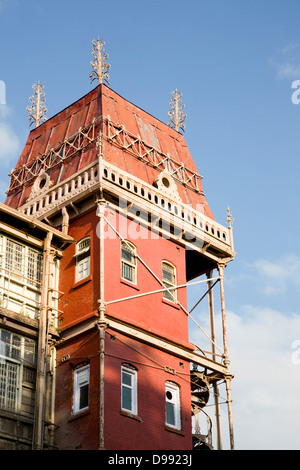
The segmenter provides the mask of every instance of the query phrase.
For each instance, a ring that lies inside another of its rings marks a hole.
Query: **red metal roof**
[[[18,208],[24,204],[30,194],[32,185],[40,170],[45,168],[44,163],[47,159],[46,171],[55,185],[97,160],[97,152],[95,144],[96,134],[92,136],[90,127],[94,120],[95,131],[103,130],[104,142],[104,153],[103,158],[119,168],[132,174],[152,186],[162,168],[144,160],[137,156],[137,145],[142,145],[150,150],[154,149],[162,159],[168,156],[179,171],[187,173],[187,184],[176,182],[179,195],[184,203],[197,207],[201,204],[204,210],[204,214],[213,219],[212,214],[202,191],[202,183],[197,169],[188,149],[183,135],[125,99],[105,85],[101,84],[86,95],[30,132],[27,141],[15,168],[11,175],[11,181],[6,204]],[[72,136],[76,136],[80,128],[85,129],[90,138],[94,138],[93,144],[87,140],[86,145],[81,150],[72,152],[69,157],[64,160],[58,158],[59,148],[65,140],[72,142]],[[128,145],[115,145],[113,141],[106,138],[109,132],[108,122],[112,122],[117,130],[126,132],[126,137],[129,141]],[[55,149],[56,157],[51,156],[51,149]],[[195,189],[191,186],[194,180]]]

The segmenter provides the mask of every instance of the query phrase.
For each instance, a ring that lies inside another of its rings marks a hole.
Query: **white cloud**
[[[288,62],[285,62],[281,63],[274,63],[274,64],[277,69],[277,75],[279,79],[295,79],[299,77],[300,77],[300,64],[296,63]]]
[[[13,126],[9,121],[13,114],[10,108],[6,105],[1,104],[0,107],[0,202],[4,202],[6,196],[5,192],[9,186],[9,179],[8,174],[10,170],[14,167],[15,163],[18,159],[20,152],[21,148],[20,144],[20,140],[18,136],[15,132]]]
[[[4,179],[0,179],[0,202],[3,204],[6,198],[6,193],[4,193],[8,190],[9,184],[9,180],[8,177],[6,182]]]
[[[299,434],[300,399],[299,395],[300,383],[300,315],[296,314],[285,315],[276,310],[265,307],[260,308],[245,304],[241,309],[240,316],[227,310],[227,330],[229,355],[231,363],[230,369],[234,376],[231,384],[233,405],[233,423],[236,449],[265,450],[270,449],[277,450],[300,449]],[[227,413],[227,404],[222,404],[221,409],[222,433],[224,449],[229,449],[229,443]],[[216,322],[218,344],[221,344],[221,318],[217,313]],[[193,327],[192,336],[201,347],[201,333]],[[201,315],[202,319],[201,325],[209,332],[208,319]],[[210,414],[214,427],[214,407],[204,409]],[[226,399],[226,387],[220,386],[220,395]],[[295,347],[299,348],[298,353],[295,357]],[[213,434],[215,440],[215,427]]]
[[[300,364],[296,364],[293,360],[293,342],[300,338],[300,315],[294,314],[287,316],[275,310],[250,306],[244,306],[245,317],[241,317],[231,312],[228,313],[228,339],[231,361],[231,368],[235,376],[232,385],[233,404],[235,419],[236,443],[239,448],[254,449],[300,449],[298,434],[298,419],[300,408],[299,390],[300,386]]]
[[[11,110],[10,109],[6,104],[1,104],[0,102],[0,119],[2,120],[6,120],[9,116],[11,114]]]
[[[292,42],[277,52],[276,57],[269,60],[270,64],[277,70],[277,77],[280,79],[295,79],[300,78],[300,44],[296,42]]]
[[[7,168],[10,164],[10,163],[15,161],[19,153],[20,147],[19,139],[17,135],[14,131],[10,124],[0,121],[0,160],[1,164]]]
[[[267,294],[272,295],[285,293],[289,285],[297,288],[300,284],[300,258],[294,254],[286,254],[272,260],[261,258],[249,265],[249,269],[254,268],[256,274],[257,274],[260,287],[266,295]]]

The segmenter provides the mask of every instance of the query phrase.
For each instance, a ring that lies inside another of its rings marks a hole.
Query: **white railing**
[[[158,189],[123,171],[103,161],[103,178],[111,182],[144,199],[170,214],[182,219],[186,225],[190,224],[222,242],[228,244],[230,247],[230,239],[228,229],[215,221],[211,219],[203,214],[203,204],[199,204],[199,208],[195,209],[188,205],[175,200],[167,195],[161,193]]]
[[[107,181],[141,198],[168,213],[182,219],[185,224],[189,224],[201,230],[210,236],[230,246],[230,239],[228,229],[222,225],[211,219],[203,214],[203,205],[199,203],[199,208],[195,209],[188,205],[175,200],[167,195],[163,195],[159,190],[136,177],[104,161],[102,161],[102,174],[103,182]],[[98,163],[95,163],[82,172],[74,175],[62,183],[52,188],[52,190],[43,196],[22,206],[21,210],[27,215],[40,218],[67,201],[74,198],[79,194],[87,190],[95,189],[99,183]]]
[[[23,205],[20,209],[27,215],[38,218],[50,211],[57,206],[73,197],[73,196],[82,192],[98,183],[98,166],[93,166],[82,173],[82,172],[60,184],[55,186],[52,190],[41,197]]]

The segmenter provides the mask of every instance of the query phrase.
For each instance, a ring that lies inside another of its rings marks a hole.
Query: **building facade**
[[[193,445],[211,447],[210,433],[204,436],[192,422],[203,410],[211,395],[218,398],[218,382],[226,382],[230,442],[233,449],[229,360],[227,345],[223,274],[226,264],[234,258],[232,231],[215,221],[203,192],[202,179],[197,170],[181,133],[171,128],[128,101],[102,83],[88,94],[30,132],[20,159],[11,174],[6,206],[60,234],[64,242],[58,268],[56,291],[64,294],[55,298],[58,333],[50,340],[56,355],[53,373],[53,420],[52,447],[59,449],[164,449],[191,450]],[[205,352],[189,342],[187,285],[206,282],[209,304],[211,351]],[[217,282],[220,287],[223,340],[221,355],[216,349],[214,338],[212,288]],[[40,260],[38,252],[28,252],[29,259]],[[34,300],[29,301],[24,308],[34,308]],[[219,415],[219,401],[215,398],[216,415]]]
[[[54,430],[55,342],[59,337],[57,329],[58,297],[58,271],[64,243],[69,243],[71,238],[46,225],[0,203],[0,449],[19,450],[46,448],[53,448]]]

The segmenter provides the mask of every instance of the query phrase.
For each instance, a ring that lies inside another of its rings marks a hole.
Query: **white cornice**
[[[193,208],[168,194],[115,166],[103,160],[102,165],[102,184],[104,191],[114,195],[116,199],[127,204],[119,204],[118,210],[130,218],[131,217],[148,226],[153,230],[162,232],[164,236],[182,241],[182,243],[190,248],[203,251],[209,246],[213,247],[225,257],[232,260],[235,254],[231,246],[230,236],[227,228],[206,216],[201,212],[203,205],[199,205],[199,211]],[[47,193],[28,202],[21,207],[20,211],[39,219],[49,218],[60,213],[63,207],[74,204],[78,201],[98,191],[99,187],[98,162],[88,166],[61,183],[52,187]],[[130,206],[141,212],[140,216],[130,212]],[[163,220],[164,227],[158,227],[157,222]],[[148,214],[151,214],[151,222],[148,221]],[[195,237],[197,242],[190,242]],[[143,219],[143,213],[147,215]]]

